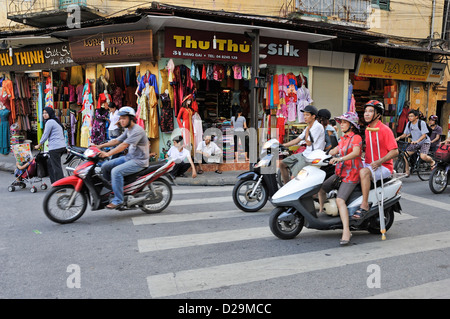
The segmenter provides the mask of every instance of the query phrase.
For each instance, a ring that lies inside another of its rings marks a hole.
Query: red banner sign
[[[251,63],[251,40],[243,34],[236,34],[202,31],[188,29],[166,28],[165,33],[165,49],[164,54],[166,58],[177,58],[228,62],[247,63]],[[259,53],[268,55],[261,63],[266,63],[270,65],[278,65],[307,66],[308,55],[308,42],[294,41],[289,40],[289,50],[286,50],[286,43],[288,39],[283,39],[267,38],[261,37],[260,42],[268,45]],[[215,38],[215,49],[214,46],[214,36]]]

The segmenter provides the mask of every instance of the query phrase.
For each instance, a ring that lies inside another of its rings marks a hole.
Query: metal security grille
[[[366,22],[370,12],[372,1],[368,0],[295,0],[296,7],[296,11],[305,14],[309,14],[326,18],[329,17],[336,17],[342,20],[350,22],[356,21],[357,22]]]

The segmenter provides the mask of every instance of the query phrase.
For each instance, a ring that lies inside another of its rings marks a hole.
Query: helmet
[[[331,118],[331,112],[327,109],[320,109],[318,112],[318,117],[324,118],[328,120]]]
[[[353,112],[348,112],[338,117],[335,117],[335,119],[339,124],[341,120],[345,120],[349,122],[359,130],[360,128],[359,123],[358,125],[359,118],[357,113]]]
[[[371,100],[365,104],[364,109],[368,106],[372,106],[379,114],[383,115],[384,111],[384,107],[382,103],[377,100]]]
[[[307,105],[304,109],[301,110],[301,112],[307,112],[313,114],[317,116],[318,115],[318,111],[317,108],[311,105]]]
[[[434,115],[431,115],[429,118],[429,120],[438,121],[438,116]]]
[[[136,112],[135,111],[132,107],[127,106],[123,106],[125,107],[120,108],[118,112],[118,115],[121,116],[126,116],[126,115],[134,117],[136,116]]]

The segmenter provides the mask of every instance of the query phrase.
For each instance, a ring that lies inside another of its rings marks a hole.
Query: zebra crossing
[[[329,270],[388,259],[450,248],[450,230],[431,234],[393,238],[388,237],[388,242],[382,242],[374,236],[364,242],[352,245],[349,249],[336,247],[313,250],[296,253],[289,252],[272,257],[253,258],[249,255],[247,260],[228,261],[204,267],[198,266],[184,268],[181,264],[171,270],[171,264],[145,277],[151,298],[177,298],[177,296],[200,292],[206,292],[225,287],[254,284],[287,277]],[[202,257],[204,247],[221,249],[227,245],[239,246],[246,242],[264,241],[282,246],[286,242],[275,238],[268,226],[268,216],[273,207],[268,203],[264,209],[256,213],[245,213],[235,208],[231,196],[232,186],[219,186],[211,188],[175,187],[173,200],[167,211],[161,214],[131,217],[134,227],[156,227],[173,230],[169,234],[137,239],[138,253],[143,254],[165,254],[169,256],[175,251],[179,256],[184,250],[195,251],[198,257]],[[410,290],[398,290],[397,296],[419,295],[428,285],[422,285]],[[413,223],[417,217],[404,213],[395,217],[394,229],[397,223]],[[211,232],[188,227],[197,223],[213,223],[218,226]],[[450,211],[449,205],[438,201],[428,201],[428,204]],[[404,194],[405,201],[425,203],[420,197]],[[304,228],[299,236],[315,236],[319,231]],[[444,284],[435,283],[430,285],[437,289],[446,289]],[[243,227],[224,227],[231,225],[242,223]],[[385,296],[395,296],[397,292],[393,291]],[[337,239],[341,235],[331,231]],[[381,299],[386,294],[380,294]]]

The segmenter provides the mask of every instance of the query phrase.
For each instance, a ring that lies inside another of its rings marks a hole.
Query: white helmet
[[[135,111],[132,107],[126,106],[119,108],[118,115],[120,116],[124,116],[126,115],[135,117],[136,116],[136,112]]]

